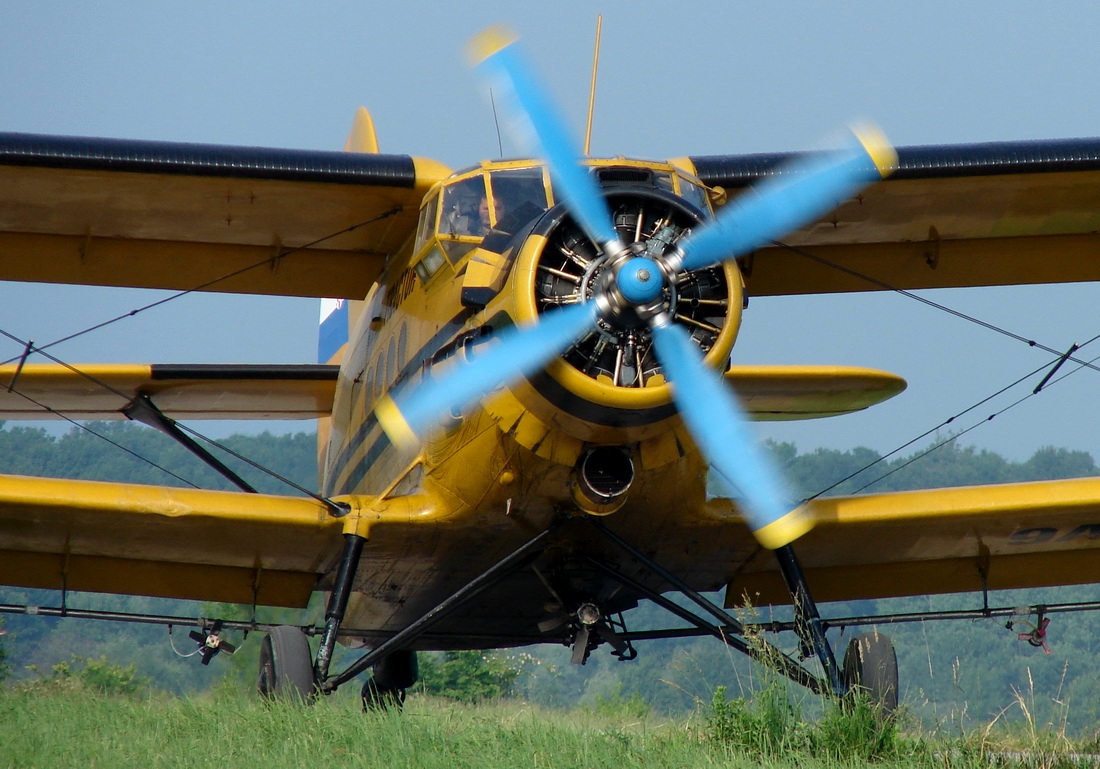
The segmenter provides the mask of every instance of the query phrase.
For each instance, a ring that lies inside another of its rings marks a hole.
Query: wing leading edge
[[[833,213],[783,239],[786,247],[765,247],[741,260],[748,291],[753,296],[827,293],[856,291],[1095,281],[1100,275],[1100,138],[909,147],[898,148],[898,167],[890,176],[837,208]],[[792,154],[696,156],[676,161],[693,170],[705,184],[730,189],[732,200],[738,190],[774,173]]]
[[[299,364],[275,365],[221,364],[84,364],[78,365],[28,364],[21,367],[13,364],[0,367],[0,420],[33,420],[60,417],[78,420],[123,419],[123,410],[140,395],[148,395],[163,413],[176,420],[207,419],[305,419],[330,416],[339,366]]]
[[[0,584],[36,588],[131,594],[262,605],[303,607],[341,552],[344,532],[367,537],[373,524],[431,522],[444,511],[434,498],[424,495],[389,498],[349,496],[336,499],[350,508],[348,514],[336,518],[323,503],[310,498],[0,475]]]
[[[422,197],[450,171],[434,161],[403,155],[308,151],[109,139],[0,133],[0,280],[362,299],[381,271],[386,256],[399,250],[413,234]]]

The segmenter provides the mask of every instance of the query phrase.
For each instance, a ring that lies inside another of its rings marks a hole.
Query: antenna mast
[[[590,153],[590,148],[593,118],[599,56],[602,26],[602,14],[597,16],[597,20],[592,70],[588,111],[583,153],[587,157]]]

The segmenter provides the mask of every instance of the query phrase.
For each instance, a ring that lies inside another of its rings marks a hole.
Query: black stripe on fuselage
[[[404,382],[438,351],[455,340],[461,334],[471,311],[465,309],[456,315],[413,354],[397,375],[396,379],[389,389],[394,390]],[[342,475],[353,455],[366,440],[377,424],[373,409],[354,434],[345,443],[338,456],[332,463],[328,477],[333,484]],[[388,437],[382,432],[368,449],[364,459],[357,463],[355,471],[342,486],[340,490],[326,489],[326,494],[352,493],[369,468],[369,463],[363,464],[371,456],[371,462],[376,461],[383,451],[391,445]]]

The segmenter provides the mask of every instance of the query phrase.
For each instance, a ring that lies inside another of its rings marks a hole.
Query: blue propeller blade
[[[496,82],[503,84],[505,92],[512,96],[513,117],[524,118],[534,135],[539,155],[546,159],[557,191],[561,192],[570,211],[591,239],[606,250],[618,252],[622,247],[612,224],[611,216],[598,185],[586,169],[578,163],[581,156],[574,144],[569,133],[515,42],[515,36],[500,27],[493,27],[475,37],[470,46],[471,55],[480,68]]]
[[[688,237],[680,247],[684,254],[682,269],[689,271],[709,266],[745,253],[781,237],[821,216],[851,197],[863,187],[887,175],[896,164],[896,153],[877,129],[869,128],[856,132],[851,146],[843,150],[809,156],[782,168],[777,175],[746,191],[721,210],[713,221]]]
[[[498,341],[458,362],[439,379],[428,379],[392,399],[386,396],[376,409],[378,420],[393,442],[404,447],[417,446],[420,437],[450,414],[457,414],[495,389],[519,377],[537,372],[592,325],[598,313],[596,301],[571,305],[542,315],[537,325],[511,328],[499,334]]]
[[[674,400],[684,421],[702,452],[713,468],[741,492],[743,499],[740,509],[750,528],[762,545],[774,549],[789,543],[810,529],[814,523],[805,509],[792,507],[780,474],[765,454],[757,448],[747,424],[747,419],[735,395],[718,375],[703,364],[698,350],[686,332],[666,319],[658,319],[651,327],[658,356],[669,376]]]

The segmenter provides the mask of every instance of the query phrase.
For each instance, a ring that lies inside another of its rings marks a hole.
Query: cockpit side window
[[[678,179],[681,197],[682,197],[705,213],[710,211],[708,196],[706,190],[695,183],[681,176]]]
[[[439,206],[439,194],[438,190],[423,207],[422,206],[415,244],[415,251],[419,252],[423,246],[433,235],[435,231],[437,215]]]

